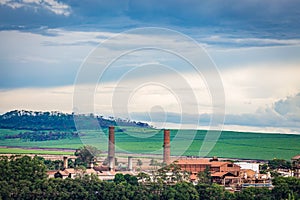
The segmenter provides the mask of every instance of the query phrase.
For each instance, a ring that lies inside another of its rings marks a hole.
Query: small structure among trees
[[[292,160],[292,162],[293,176],[299,178],[300,178],[300,155],[296,155],[298,156],[294,156],[291,160]]]

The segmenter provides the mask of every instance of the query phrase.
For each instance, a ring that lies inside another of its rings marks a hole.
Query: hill
[[[100,116],[67,114],[56,112],[11,111],[0,116],[0,153],[36,153],[37,150],[50,149],[60,151],[60,149],[75,149],[85,145],[94,145],[105,153],[107,150],[108,126],[112,125],[116,125],[115,131],[116,149],[117,153],[149,154],[161,154],[163,142],[163,131],[151,127],[147,124],[139,122],[133,122],[117,119],[106,119]],[[270,160],[274,158],[280,158],[288,160],[292,157],[300,153],[300,135],[284,134],[272,134],[244,132],[222,131],[220,136],[214,147],[207,156],[214,156],[232,158],[259,159]],[[171,155],[198,156],[205,137],[208,134],[206,130],[179,130],[171,130]],[[88,121],[92,118],[98,120],[92,120],[102,126],[102,130],[97,129],[91,130]],[[79,132],[75,128],[73,117],[77,117],[87,129],[81,128]],[[20,150],[17,147],[26,148]],[[14,148],[16,149],[7,149],[7,147]]]
[[[147,128],[151,127],[147,123],[131,121],[127,120],[111,118],[107,119],[102,116],[96,116],[92,114],[86,115],[79,115],[63,113],[55,111],[49,112],[43,112],[20,110],[15,110],[6,113],[0,116],[0,128],[4,129],[27,130],[37,131],[50,130],[58,130],[62,131],[71,130],[75,131],[76,129],[74,119],[75,118],[80,121],[81,128],[86,129],[91,129],[91,124],[89,124],[91,118],[95,119],[102,128],[106,128],[111,125],[140,127]]]

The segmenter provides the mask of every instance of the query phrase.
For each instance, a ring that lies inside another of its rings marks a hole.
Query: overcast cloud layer
[[[168,28],[184,33],[205,48],[218,69],[223,82],[226,99],[225,129],[285,132],[300,132],[300,104],[300,81],[298,77],[300,73],[300,1],[296,0],[281,1],[277,0],[260,1],[256,0],[231,1],[213,0],[199,1],[195,0],[185,1],[140,1],[136,0],[120,1],[88,0],[84,1],[30,0],[0,0],[0,109],[1,113],[14,109],[73,111],[72,96],[77,73],[83,61],[98,44],[122,31],[130,29],[150,26]],[[199,128],[207,128],[211,114],[211,101],[209,92],[202,80],[197,80],[194,75],[183,63],[171,58],[160,59],[155,55],[151,55],[153,59],[129,61],[117,64],[106,73],[103,90],[96,91],[95,98],[100,100],[95,103],[97,114],[112,115],[111,98],[117,83],[119,75],[143,63],[161,64],[171,66],[179,70],[186,77],[196,93],[199,113],[195,115],[190,112],[181,110],[172,94],[166,95],[166,91],[156,86],[146,87],[136,92],[132,97],[129,107],[132,119],[149,121],[158,126],[174,125],[179,122],[181,113],[191,118],[191,123],[199,117]],[[164,79],[175,80],[170,74],[164,74]],[[117,49],[108,49],[108,55]],[[151,38],[143,38],[142,43]],[[166,97],[164,101],[160,100],[162,96]],[[156,73],[146,75],[151,77]],[[178,95],[184,95],[184,91]],[[160,121],[166,120],[165,124]]]

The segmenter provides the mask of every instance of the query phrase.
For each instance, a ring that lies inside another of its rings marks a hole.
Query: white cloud
[[[276,101],[264,108],[260,107],[255,113],[243,114],[227,115],[226,117],[225,124],[230,125],[235,125],[256,127],[262,129],[267,129],[271,130],[273,127],[274,131],[276,130],[284,129],[290,133],[295,132],[300,133],[300,108],[299,101],[300,93],[296,94],[297,95],[287,97],[287,98]]]
[[[300,123],[300,93],[296,94],[298,95],[293,96],[289,96],[285,99],[280,100],[276,102],[275,101],[274,107],[273,105],[275,111],[279,114],[283,116],[287,119],[291,121],[298,122]]]
[[[265,38],[254,38],[248,37],[242,38],[234,37],[234,38],[227,35],[211,35],[213,36],[199,38],[199,41],[203,43],[208,45],[209,48],[214,47],[216,48],[221,47],[227,49],[229,45],[230,46],[243,47],[255,47],[278,46],[282,46],[289,45],[287,46],[296,45],[300,45],[300,39],[285,39]]]
[[[300,92],[300,84],[298,76],[300,73],[298,52],[300,48],[296,46],[292,48],[268,48],[225,50],[221,52],[215,60],[220,68],[220,73],[223,81],[226,98],[227,127],[257,127],[257,130],[261,130],[263,126],[271,130],[273,125],[274,130],[298,128],[294,124],[299,118],[299,108],[289,106],[296,103],[300,99],[290,98],[281,101],[277,101],[288,96],[294,95]],[[113,109],[112,102],[117,89],[124,94],[129,94],[130,98],[126,99],[129,113],[139,113],[154,114],[154,111],[162,111],[168,113],[176,113],[171,117],[176,118],[175,114],[186,113],[192,120],[201,114],[210,114],[212,110],[212,101],[209,89],[205,83],[205,77],[201,77],[192,70],[190,65],[180,60],[178,56],[161,51],[138,51],[116,61],[108,70],[102,87],[97,89],[95,95],[95,110],[97,114],[112,115]],[[94,48],[94,44],[116,34],[108,32],[92,32],[70,31],[59,29],[51,29],[46,31],[45,35],[14,31],[0,31],[0,41],[6,48],[0,49],[1,62],[8,61],[18,64],[16,70],[8,71],[15,74],[20,72],[20,80],[27,73],[28,75],[37,74],[37,78],[41,74],[52,75],[52,71],[57,71],[60,76],[63,72],[69,75],[76,70],[91,49]],[[13,89],[0,92],[2,112],[14,109],[51,110],[72,111],[72,97],[73,86],[62,86],[58,87]],[[149,71],[137,73],[118,84],[124,74],[129,73],[131,69],[138,68],[145,66],[160,66],[166,69],[161,71]],[[154,35],[151,39],[148,35],[140,36],[134,35],[135,41],[155,46],[159,41],[160,35]],[[110,55],[111,52],[120,52],[125,46],[136,47],[128,39],[121,48],[117,45],[119,41],[107,48],[102,56]],[[184,96],[189,97],[189,88],[195,93],[196,102],[191,102],[189,98],[182,102],[178,101],[178,96]],[[193,50],[183,41],[179,41],[180,51],[185,51],[193,55]],[[26,62],[41,68],[22,68],[21,62]],[[166,46],[177,46],[173,37],[167,39]],[[189,87],[182,87],[182,82],[175,78],[179,75],[184,79]],[[160,120],[159,115],[151,115],[154,120]],[[118,113],[117,117],[126,117],[125,113]],[[168,66],[178,73],[164,73],[170,72]],[[161,85],[153,83],[168,80]],[[101,61],[102,57],[97,57],[97,65]],[[75,77],[74,72],[71,78],[71,85]],[[57,76],[53,76],[56,82],[60,83]],[[170,89],[168,84],[175,86]],[[7,71],[5,65],[0,65]],[[184,110],[180,103],[184,103]],[[29,76],[30,80],[37,81]],[[9,75],[4,73],[2,77]]]
[[[71,14],[70,7],[66,4],[64,4],[60,2],[58,2],[54,0],[45,0],[43,1],[44,3],[44,7],[58,15],[62,15],[69,16]],[[42,2],[41,0],[40,2]]]
[[[46,110],[67,112],[71,113],[72,109],[72,101],[73,93],[72,95],[73,86],[65,86],[63,87],[41,88],[28,88],[20,89],[4,90],[0,90],[0,95],[1,99],[0,104],[1,109],[0,112],[4,113],[8,111],[18,109],[31,110],[35,110],[48,111]]]
[[[227,106],[227,113],[233,114],[244,113],[253,113],[260,107],[265,107],[265,105],[269,105],[278,100],[284,97],[298,93],[300,90],[300,82],[298,74],[300,74],[300,67],[296,64],[289,64],[283,65],[270,62],[270,63],[251,66],[241,66],[237,68],[233,68],[221,70],[221,73],[225,90]]]
[[[10,0],[1,0],[0,3],[2,5],[4,5],[10,7],[14,9],[23,8],[23,7],[32,9],[35,11],[39,9],[45,9],[51,11],[51,12],[56,14],[59,15],[69,16],[71,13],[71,8],[69,5],[53,0],[24,0],[20,1]]]
[[[20,8],[24,6],[22,3],[18,2],[14,2],[11,0],[0,0],[0,5],[5,5],[14,9]]]
[[[201,91],[204,89],[195,88],[199,112],[193,112],[191,109],[183,110],[177,98],[171,93],[163,87],[154,84],[146,85],[134,91],[122,84],[121,92],[129,94],[130,99],[122,99],[126,104],[127,107],[121,111],[128,110],[129,114],[125,113],[119,112],[118,104],[113,105],[113,101],[116,101],[115,92],[116,84],[106,83],[97,89],[94,97],[89,103],[94,102],[94,112],[106,116],[112,116],[138,120],[147,121],[156,126],[162,126],[187,128],[196,126],[201,129],[208,128],[211,114],[210,106],[210,99],[208,91]],[[255,112],[239,113],[226,113],[224,129],[229,130],[267,132],[294,133],[299,133],[300,129],[299,124],[300,119],[299,110],[299,100],[300,94],[270,103],[266,106],[258,107]],[[15,89],[15,90],[0,91],[1,102],[0,107],[2,108],[1,112],[17,109],[38,110],[57,110],[71,113],[73,110],[73,94],[74,86],[63,86],[65,87]],[[178,90],[176,95],[188,95],[182,90]],[[196,125],[196,121],[200,119],[200,124]],[[196,105],[187,105],[192,108]],[[92,86],[85,86],[82,88],[88,88]],[[190,81],[195,83],[195,80]]]

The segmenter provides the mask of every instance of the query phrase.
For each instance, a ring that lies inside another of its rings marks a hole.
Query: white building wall
[[[233,163],[241,167],[241,169],[250,169],[258,173],[259,173],[259,163],[255,163],[239,162],[235,162],[237,163]]]

